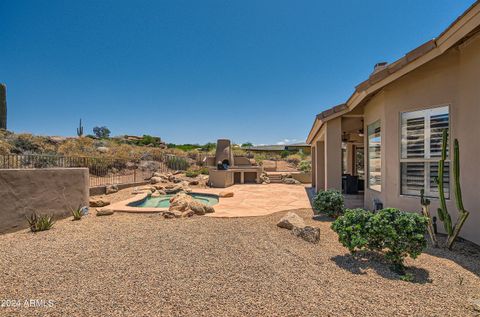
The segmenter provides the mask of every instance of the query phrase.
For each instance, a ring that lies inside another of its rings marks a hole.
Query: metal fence
[[[89,169],[90,179],[90,187],[118,184],[122,184],[142,182],[151,178],[154,172],[169,172],[179,170],[187,170],[190,164],[185,158],[167,154],[145,160],[131,161],[127,160],[93,157],[74,157],[51,155],[8,155],[0,156],[0,169],[21,169],[44,168],[72,168],[85,167]]]

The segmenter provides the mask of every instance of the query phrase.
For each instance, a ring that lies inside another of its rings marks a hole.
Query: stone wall
[[[62,169],[56,168],[54,169],[22,169],[0,170],[0,233],[2,233],[28,227],[25,216],[30,214],[35,210],[37,213],[54,215],[57,219],[71,215],[71,208],[75,208],[80,205],[84,206],[88,206],[89,189],[89,174],[87,168],[68,168]]]

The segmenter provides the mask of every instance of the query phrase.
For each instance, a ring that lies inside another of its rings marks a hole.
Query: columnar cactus
[[[6,94],[6,87],[4,84],[0,84],[0,129],[7,129],[7,113]]]
[[[78,137],[82,137],[83,135],[83,130],[82,121],[80,118],[79,127],[77,129],[77,135]]]
[[[446,246],[451,249],[454,242],[460,232],[462,227],[469,215],[468,211],[464,209],[460,181],[459,144],[457,139],[454,140],[453,167],[454,187],[456,206],[459,212],[459,216],[454,226],[452,226],[452,220],[447,208],[443,184],[444,172],[447,149],[447,139],[448,137],[447,130],[444,130],[442,137],[442,154],[439,163],[439,167],[437,183],[439,192],[440,202],[440,208],[438,208],[438,213],[439,219],[443,222],[445,230],[448,235]]]

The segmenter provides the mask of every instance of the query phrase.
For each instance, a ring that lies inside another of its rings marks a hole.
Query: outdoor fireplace
[[[260,176],[263,171],[263,167],[253,165],[248,158],[241,156],[236,156],[234,155],[230,140],[226,139],[219,139],[217,142],[216,152],[214,157],[208,157],[206,161],[209,168],[209,183],[211,187],[221,187],[221,188],[230,186],[234,184],[253,183],[260,183]]]

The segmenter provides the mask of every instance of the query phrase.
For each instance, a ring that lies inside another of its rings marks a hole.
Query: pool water
[[[129,206],[135,207],[158,208],[168,208],[170,205],[170,198],[175,195],[170,194],[168,195],[163,195],[159,197],[148,197],[140,201],[129,204]],[[196,200],[207,205],[211,206],[217,204],[219,201],[218,196],[205,194],[192,193],[188,194]]]

